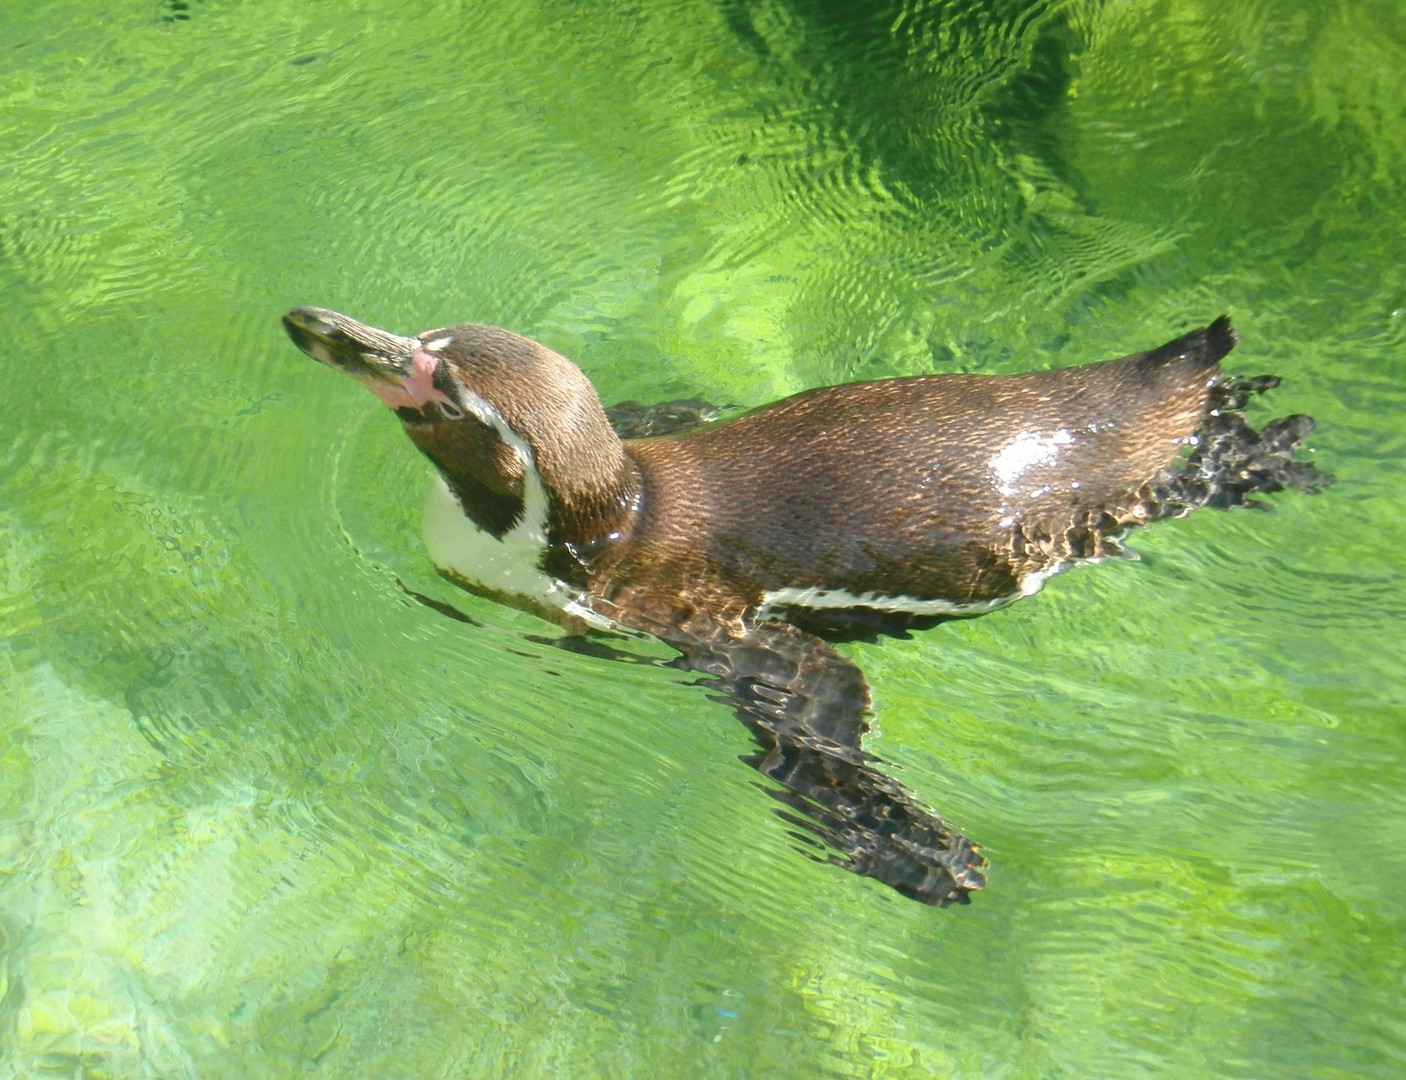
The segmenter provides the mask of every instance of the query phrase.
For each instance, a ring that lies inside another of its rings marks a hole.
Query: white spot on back
[[[453,338],[452,335],[444,335],[422,345],[423,350],[430,352],[436,352],[442,349],[452,342]]]
[[[1014,496],[1021,477],[1033,467],[1054,465],[1058,457],[1059,448],[1074,443],[1074,435],[1062,427],[1049,436],[1041,436],[1029,431],[1022,431],[992,459],[990,465],[998,483],[998,489],[1004,496]],[[1033,493],[1034,498],[1050,489],[1046,487]]]

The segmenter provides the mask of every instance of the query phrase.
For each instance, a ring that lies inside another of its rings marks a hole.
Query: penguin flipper
[[[633,400],[621,402],[605,409],[607,420],[618,436],[625,440],[678,434],[719,419],[727,407],[714,406],[699,397],[665,402],[649,406]]]
[[[873,877],[908,897],[937,906],[969,902],[969,893],[984,886],[983,865],[974,844],[942,819],[922,808],[908,791],[874,766],[876,759],[861,749],[871,698],[862,672],[820,640],[785,623],[762,623],[741,637],[699,641],[680,646],[684,653],[676,666],[703,673],[719,699],[732,707],[762,749],[742,759],[781,788],[767,790],[782,806],[777,815],[832,849],[825,859],[860,875]]]

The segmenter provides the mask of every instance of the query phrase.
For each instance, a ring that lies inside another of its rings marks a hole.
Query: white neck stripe
[[[537,604],[557,608],[602,629],[614,629],[614,622],[591,611],[582,592],[546,574],[540,567],[547,550],[548,500],[531,448],[489,401],[462,387],[456,388],[461,405],[494,431],[514,453],[523,470],[523,512],[512,528],[499,539],[482,530],[470,519],[442,476],[437,474],[427,494],[424,519],[425,545],[435,566],[464,581],[500,593],[521,596]]]

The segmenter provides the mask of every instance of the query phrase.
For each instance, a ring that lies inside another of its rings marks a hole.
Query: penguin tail
[[[1228,316],[1223,314],[1208,325],[1189,332],[1155,349],[1134,358],[1145,378],[1155,379],[1171,369],[1189,372],[1213,372],[1223,358],[1238,344],[1239,339]]]

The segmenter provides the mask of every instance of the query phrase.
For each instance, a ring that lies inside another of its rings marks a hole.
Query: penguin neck
[[[579,458],[565,476],[551,468],[551,460],[538,466],[547,504],[547,540],[550,549],[567,548],[576,560],[589,566],[604,551],[632,532],[641,501],[642,478],[639,468],[628,454],[612,430],[607,453],[593,454],[589,470]]]
[[[582,580],[601,556],[632,531],[640,502],[641,472],[601,413],[597,425],[589,415],[582,423],[551,431],[551,438],[525,439],[508,423],[494,416],[496,432],[512,470],[482,470],[482,461],[463,461],[458,455],[437,453],[422,445],[464,513],[478,529],[500,541],[542,548],[543,566],[557,578]]]

